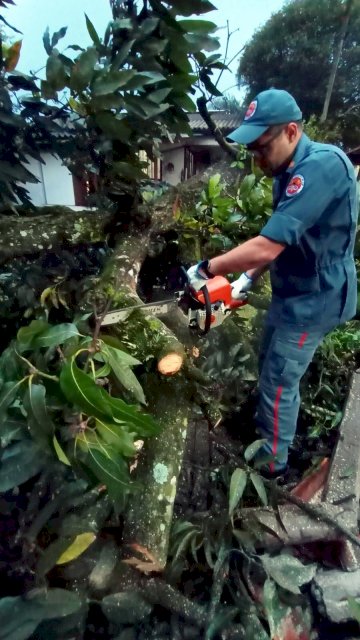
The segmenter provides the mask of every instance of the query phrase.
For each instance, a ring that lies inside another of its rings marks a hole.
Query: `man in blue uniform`
[[[240,297],[264,270],[270,269],[272,297],[266,321],[259,363],[259,395],[256,418],[259,434],[266,442],[260,453],[273,460],[265,471],[270,475],[280,475],[286,467],[289,447],[294,439],[300,402],[299,383],[309,364],[317,347],[328,332],[341,323],[352,318],[356,311],[357,283],[353,252],[357,220],[356,185],[354,169],[345,154],[335,146],[313,142],[302,131],[302,114],[294,98],[287,91],[272,89],[259,93],[249,106],[242,124],[229,137],[236,142],[247,146],[259,167],[269,176],[273,176],[273,214],[258,235],[226,253],[191,267],[188,271],[189,279],[194,288],[200,288],[208,278],[238,271],[244,272],[233,285],[233,297]]]

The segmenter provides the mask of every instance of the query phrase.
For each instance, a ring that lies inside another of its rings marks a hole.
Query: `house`
[[[183,182],[224,157],[224,152],[219,146],[211,134],[205,122],[199,113],[190,113],[189,122],[192,132],[191,136],[183,134],[177,136],[175,142],[163,142],[160,147],[162,157],[161,168],[161,180],[173,185]],[[218,110],[209,112],[213,121],[224,137],[240,126],[242,119],[240,115]]]
[[[224,157],[224,152],[219,146],[209,131],[205,122],[199,113],[190,113],[189,118],[192,135],[179,134],[173,142],[163,142],[160,147],[161,158],[148,163],[148,175],[150,179],[163,181],[170,184],[175,185],[186,180]],[[26,187],[29,192],[30,198],[35,206],[62,205],[74,208],[82,208],[88,204],[88,196],[96,190],[96,175],[88,172],[82,179],[75,177],[62,162],[60,158],[49,151],[45,147],[41,153],[44,163],[29,157],[27,167],[30,172],[38,178],[39,183],[27,183]],[[216,126],[225,137],[240,125],[241,120],[240,116],[223,111],[212,111],[210,114]],[[140,152],[140,160],[147,160],[146,152]],[[65,130],[57,134],[59,138],[66,138]]]

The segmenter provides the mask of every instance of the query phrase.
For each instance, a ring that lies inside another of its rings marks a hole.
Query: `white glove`
[[[232,297],[235,299],[241,299],[245,297],[245,293],[250,290],[253,284],[253,279],[246,273],[242,273],[238,279],[231,283],[232,291]]]
[[[206,283],[209,277],[214,277],[207,271],[208,261],[204,260],[190,267],[187,271],[188,280],[191,288],[197,291],[201,289]]]

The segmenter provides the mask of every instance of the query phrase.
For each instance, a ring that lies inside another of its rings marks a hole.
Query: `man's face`
[[[294,122],[289,124],[279,125],[272,126],[253,143],[246,147],[254,157],[255,162],[267,177],[271,177],[276,175],[282,171],[291,159],[294,149],[300,136],[297,125]]]

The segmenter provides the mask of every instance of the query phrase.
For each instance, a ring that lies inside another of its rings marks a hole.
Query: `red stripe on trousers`
[[[298,344],[298,347],[301,348],[302,348],[309,334],[306,332],[304,332],[300,337]]]
[[[279,424],[279,406],[283,388],[281,385],[277,389],[275,401],[274,406],[274,425],[273,444],[272,453],[275,458],[277,451],[278,440]],[[275,465],[273,461],[269,466],[271,472],[275,470]]]

